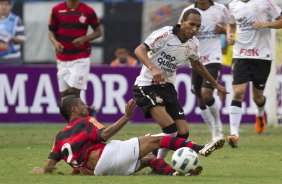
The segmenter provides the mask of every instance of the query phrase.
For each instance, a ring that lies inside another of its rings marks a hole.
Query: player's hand
[[[81,37],[74,39],[72,42],[72,44],[76,46],[76,47],[80,47],[82,45],[86,42],[85,37]]]
[[[219,84],[216,85],[218,86],[214,87],[217,89],[218,93],[218,95],[221,101],[224,101],[226,97],[227,93],[228,95],[229,93],[226,89],[226,88]]]
[[[252,24],[252,28],[255,29],[267,28],[269,23],[267,22],[256,22]]]
[[[224,27],[223,23],[218,23],[217,25],[216,23],[215,30],[216,34],[225,34],[226,32],[225,25]]]
[[[154,66],[150,68],[153,78],[152,80],[152,84],[161,84],[165,83],[165,80],[163,76],[162,72],[158,67]]]
[[[31,172],[35,174],[43,174],[44,173],[44,169],[39,167],[34,167]]]
[[[235,37],[234,33],[231,33],[227,34],[227,41],[229,45],[234,45],[235,41]]]
[[[125,106],[125,116],[130,119],[132,118],[135,113],[136,107],[137,107],[136,102],[132,99],[130,99]]]
[[[56,53],[62,53],[64,48],[64,47],[61,43],[57,42],[56,41],[54,45]]]

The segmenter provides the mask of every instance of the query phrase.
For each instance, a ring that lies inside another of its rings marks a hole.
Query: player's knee
[[[207,92],[202,94],[202,98],[204,101],[204,102],[208,103],[206,102],[212,101],[213,97],[214,96],[210,93]]]
[[[266,101],[266,100],[265,96],[261,95],[253,95],[253,99],[257,106],[262,107],[265,105]]]
[[[162,129],[163,133],[169,134],[173,134],[177,132],[177,127],[175,123],[172,123],[172,124],[163,128]]]
[[[242,101],[244,98],[245,91],[240,89],[234,89],[233,94],[233,99],[237,101]]]

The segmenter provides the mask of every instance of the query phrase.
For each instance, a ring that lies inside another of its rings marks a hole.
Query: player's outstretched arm
[[[115,123],[108,127],[104,129],[102,133],[101,134],[101,139],[105,141],[107,140],[114,135],[130,120],[134,114],[135,113],[136,105],[135,101],[132,99],[130,99],[126,105],[125,108],[125,115],[124,115],[118,120]]]
[[[198,73],[204,78],[211,83],[211,84],[214,88],[218,90],[218,94],[221,100],[223,101],[225,98],[227,93],[228,94],[230,93],[228,92],[227,92],[226,88],[219,84],[208,71],[202,63],[198,60],[194,61],[191,61],[191,64],[194,70]]]
[[[271,22],[256,22],[252,24],[252,27],[255,29],[268,28],[277,29],[281,29],[282,27],[282,15],[280,15],[277,19]]]
[[[37,167],[33,168],[32,172],[36,174],[46,174],[54,172],[52,171],[55,170],[55,166],[57,162],[57,161],[52,159],[48,159],[46,164],[44,168],[44,169],[40,167]]]

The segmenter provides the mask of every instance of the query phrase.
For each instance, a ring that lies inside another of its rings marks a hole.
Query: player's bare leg
[[[158,105],[158,106],[153,107],[150,109],[150,113],[153,118],[160,126],[161,127],[164,134],[172,136],[176,136],[177,134],[177,129],[176,125],[171,117],[167,112],[164,106],[162,106]],[[157,155],[158,158],[163,159],[165,158],[168,152],[168,150],[164,149],[159,149]]]

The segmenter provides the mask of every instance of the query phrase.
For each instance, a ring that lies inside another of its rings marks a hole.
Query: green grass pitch
[[[275,128],[269,126],[261,136],[255,133],[254,125],[241,125],[241,136],[239,142],[239,148],[235,149],[231,149],[227,144],[220,150],[214,152],[209,158],[199,157],[204,169],[201,175],[194,177],[173,177],[167,176],[149,175],[149,169],[143,170],[131,176],[70,176],[71,168],[62,161],[58,164],[58,170],[64,172],[66,175],[61,175],[56,172],[49,175],[38,175],[31,173],[32,169],[37,166],[43,167],[52,145],[54,136],[65,124],[54,125],[56,124],[33,125],[29,124],[21,125],[6,125],[0,124],[0,184],[52,184],[50,183],[63,184],[88,184],[92,183],[101,184],[177,184],[185,183],[198,184],[282,184],[282,127]],[[129,124],[111,139],[125,139],[150,133],[160,133],[160,128],[155,124]],[[198,143],[206,143],[211,136],[205,124],[190,124],[190,139]],[[225,135],[229,134],[229,125],[224,125]],[[171,151],[166,161],[170,162],[172,153]]]

